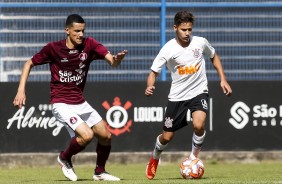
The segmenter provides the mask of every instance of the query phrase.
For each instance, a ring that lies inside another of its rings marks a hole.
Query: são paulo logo
[[[242,101],[238,101],[231,107],[230,112],[231,116],[232,116],[229,120],[230,124],[237,129],[243,129],[250,121],[254,127],[263,126],[261,127],[271,126],[273,127],[278,126],[282,126],[282,105],[279,104],[274,106],[270,106],[270,105],[266,103],[253,105],[253,106],[248,105]]]
[[[103,107],[107,110],[106,117],[107,124],[106,125],[109,131],[113,134],[117,136],[126,132],[127,131],[128,132],[131,130],[129,129],[132,125],[132,120],[129,120],[127,110],[131,108],[132,107],[132,103],[130,101],[126,101],[124,105],[123,106],[119,97],[115,97],[112,104],[113,105],[112,107],[108,101],[104,101],[102,104]]]
[[[231,107],[230,111],[232,118],[229,119],[229,123],[235,127],[236,129],[240,129],[244,128],[249,121],[249,118],[248,113],[250,112],[250,108],[243,102],[240,101],[236,103]]]

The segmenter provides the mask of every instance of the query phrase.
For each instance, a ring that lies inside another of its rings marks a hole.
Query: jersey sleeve
[[[215,53],[215,50],[212,46],[208,41],[207,39],[204,39],[204,44],[205,42],[204,46],[205,44],[204,49],[204,54],[210,58],[213,58]]]
[[[152,65],[151,68],[152,71],[159,73],[161,72],[162,68],[167,62],[169,58],[169,48],[167,44],[163,46],[163,47],[158,54],[154,60]]]
[[[94,50],[96,54],[95,53],[95,58],[92,59],[104,59],[105,57],[109,52],[107,48],[102,44],[93,38],[89,37],[88,37],[90,44],[90,45]]]
[[[51,62],[49,56],[51,55],[50,52],[51,54],[50,47],[50,43],[47,44],[47,45],[42,48],[39,52],[34,55],[33,56],[31,59],[34,65],[40,65],[44,64],[49,63]]]

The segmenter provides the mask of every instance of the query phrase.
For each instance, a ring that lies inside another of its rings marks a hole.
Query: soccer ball
[[[204,166],[203,162],[199,159],[197,158],[192,160],[192,159],[187,158],[183,160],[180,165],[180,173],[184,179],[199,179],[203,176],[204,172]]]

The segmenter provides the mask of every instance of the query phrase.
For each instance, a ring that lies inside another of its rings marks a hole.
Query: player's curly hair
[[[65,27],[68,28],[66,27],[71,27],[73,23],[85,23],[84,19],[79,15],[77,14],[72,14],[68,16],[66,20]]]
[[[185,23],[190,22],[193,24],[194,23],[194,19],[195,19],[192,13],[191,13],[187,11],[181,11],[177,13],[176,14],[174,18],[174,25],[179,26],[181,23]]]

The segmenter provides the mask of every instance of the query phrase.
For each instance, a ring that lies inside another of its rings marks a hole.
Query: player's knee
[[[102,143],[104,145],[110,145],[111,144],[112,136],[110,132],[106,133],[108,134],[105,134],[102,136],[98,138],[100,143]]]
[[[87,145],[89,143],[93,140],[94,134],[92,131],[88,131],[88,132],[82,135],[82,138]]]
[[[204,134],[205,130],[204,127],[200,126],[194,126],[194,131],[196,134],[196,135],[200,136]]]
[[[112,139],[112,135],[113,134],[109,133],[105,136],[104,140],[105,142],[110,143]]]
[[[163,141],[161,143],[164,145],[169,143],[172,139],[170,138],[165,138],[167,139],[163,139]]]
[[[165,145],[166,144],[170,142],[173,138],[173,135],[165,135],[167,136],[162,136],[162,139],[160,139],[161,144]]]
[[[203,123],[201,123],[197,122],[199,123],[193,123],[193,125],[194,131],[199,132],[203,132],[205,128],[204,126],[206,125]]]

